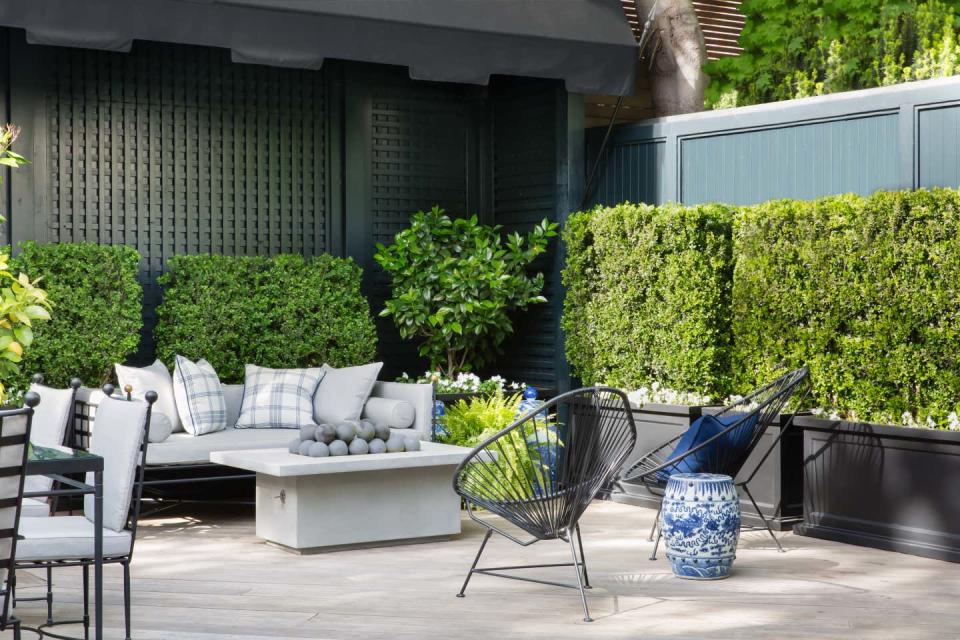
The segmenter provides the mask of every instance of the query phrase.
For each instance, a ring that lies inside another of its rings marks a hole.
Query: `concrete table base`
[[[469,453],[469,449],[423,442],[423,449],[418,452],[323,458],[307,458],[279,450],[216,452],[210,455],[213,462],[256,472],[256,535],[271,543],[298,553],[313,553],[361,547],[428,542],[460,534],[460,500],[452,488],[452,475],[457,464]]]

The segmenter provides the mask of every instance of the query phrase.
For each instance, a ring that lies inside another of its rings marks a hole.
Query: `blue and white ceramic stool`
[[[719,579],[727,577],[736,554],[741,522],[740,501],[731,478],[724,474],[671,474],[667,484],[661,510],[661,528],[665,543],[667,557],[676,576],[691,579]]]

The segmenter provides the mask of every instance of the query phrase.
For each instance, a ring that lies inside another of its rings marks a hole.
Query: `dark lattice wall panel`
[[[125,244],[136,247],[144,257],[140,275],[145,289],[145,337],[150,335],[160,294],[156,281],[170,256],[181,254],[273,255],[282,251],[315,255],[327,248],[326,136],[324,83],[322,73],[231,64],[227,51],[139,42],[130,54],[64,49],[44,49],[51,80],[47,101],[49,150],[46,200],[49,206],[49,237],[51,241]],[[147,337],[141,355],[148,356],[152,346]]]
[[[437,204],[453,215],[465,215],[468,207],[468,173],[474,127],[463,87],[410,81],[405,71],[394,73],[386,71],[371,78],[372,106],[370,114],[371,146],[371,217],[373,228],[371,242],[391,243],[395,234],[407,226],[411,214]],[[391,377],[405,370],[412,374],[425,366],[411,343],[401,340],[391,320],[380,319],[378,323],[381,355],[385,362],[384,377]],[[367,267],[372,270],[371,303],[375,313],[382,309],[384,300],[389,294],[389,279],[372,261]]]
[[[502,225],[505,232],[525,232],[545,218],[557,220],[557,136],[556,87],[550,83],[504,81],[495,86],[493,110],[494,176],[494,214],[496,223]],[[549,302],[531,308],[528,312],[519,315],[515,324],[516,334],[506,345],[506,356],[500,358],[498,368],[505,377],[544,387],[557,386],[555,353],[560,346],[557,329],[560,307],[559,275],[553,267],[557,242],[554,238],[547,254],[538,259],[533,267],[546,275],[545,293]]]

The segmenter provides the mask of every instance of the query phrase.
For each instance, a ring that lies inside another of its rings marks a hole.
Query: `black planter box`
[[[763,464],[750,484],[750,488],[763,514],[775,530],[788,530],[801,519],[803,504],[802,464],[803,460],[802,432],[795,427],[790,429]],[[721,411],[720,407],[648,404],[641,409],[635,409],[633,413],[637,429],[637,444],[625,467],[629,467],[644,455],[667,440],[682,433],[701,415]],[[610,497],[613,501],[658,509],[661,497],[651,494],[645,487],[625,484],[622,491],[614,491]],[[780,416],[770,426],[744,466],[743,474],[749,474],[780,432],[782,423],[788,416]],[[762,524],[746,494],[741,494],[741,507],[744,521],[752,526]]]
[[[805,497],[802,522],[793,529],[797,534],[960,563],[960,432],[941,431],[801,417],[796,420],[803,432]]]

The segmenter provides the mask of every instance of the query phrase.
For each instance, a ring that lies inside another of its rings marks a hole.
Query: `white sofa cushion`
[[[58,516],[41,518],[22,518],[19,527],[19,533],[23,538],[17,541],[16,556],[17,561],[69,559],[92,559],[94,555],[94,525],[85,516]],[[127,531],[115,531],[104,527],[103,534],[103,553],[105,557],[128,555],[131,548],[131,534]]]
[[[170,421],[173,432],[183,431],[183,427],[179,418],[175,401],[172,377],[166,366],[158,359],[149,366],[140,368],[114,364],[120,392],[127,385],[131,386],[135,397],[142,398],[147,391],[152,390],[159,395],[152,411],[164,414]]]
[[[148,404],[144,401],[135,399],[130,401],[105,397],[98,405],[89,451],[104,458],[103,485],[103,522],[105,529],[120,531],[125,527],[130,506],[136,470],[139,461]],[[87,494],[84,498],[84,514],[91,523],[94,519],[94,497]],[[87,483],[93,485],[93,472],[87,474]]]
[[[236,424],[237,429],[277,428],[298,429],[303,426],[314,424],[312,400],[318,385],[325,376],[325,372],[319,368],[297,369],[273,369],[247,364],[245,370],[244,392],[240,415]]]
[[[34,383],[30,385],[29,390],[38,393],[41,399],[40,404],[35,407],[31,427],[31,443],[43,446],[61,446],[64,442],[69,419],[73,414],[74,409],[73,402],[75,393],[73,389],[57,389]],[[24,492],[35,492],[48,491],[52,488],[53,480],[47,476],[32,475],[25,478]]]
[[[372,421],[376,424],[387,426],[391,428],[402,429],[408,428],[413,424],[415,417],[415,411],[413,405],[404,400],[370,397],[364,406],[361,417]]]
[[[22,502],[21,511],[21,518],[49,517],[50,513],[50,507],[48,502],[37,498],[29,498],[25,497]]]
[[[314,396],[313,403],[314,418],[317,424],[327,423],[335,424],[348,420],[358,420],[370,395],[383,363],[379,362],[360,366],[341,368],[334,368],[324,363],[323,367],[325,374]]]
[[[244,390],[244,385],[240,384],[221,384],[224,395],[226,415],[226,422],[227,428],[233,428],[236,424],[239,418],[241,410]]]
[[[177,354],[175,361],[175,367],[173,381],[174,394],[179,417],[185,431],[191,435],[198,436],[224,429],[227,425],[224,395],[217,373],[208,361],[201,359],[195,363]]]
[[[291,429],[237,429],[229,428],[196,438],[185,433],[172,434],[168,440],[162,443],[149,446],[147,454],[147,463],[151,465],[172,464],[187,464],[208,463],[210,452],[217,451],[277,448],[286,449],[292,437]]]

